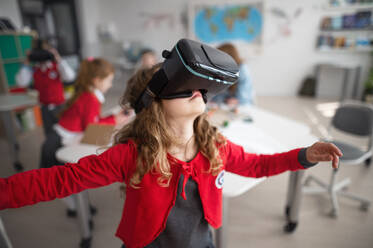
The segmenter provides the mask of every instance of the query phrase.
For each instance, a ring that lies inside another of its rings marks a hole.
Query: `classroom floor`
[[[373,209],[367,212],[360,211],[357,203],[346,199],[340,199],[340,214],[337,219],[329,218],[330,200],[325,196],[303,196],[300,217],[300,223],[295,233],[289,235],[282,231],[285,223],[284,214],[284,207],[286,196],[288,172],[274,177],[270,178],[240,197],[230,200],[228,231],[228,247],[241,248],[254,247],[301,248],[335,248],[369,248],[373,247]],[[10,239],[14,248],[36,247],[41,248],[70,248],[74,247],[78,248],[80,239],[77,222],[73,219],[67,218],[65,214],[65,206],[60,200],[56,200],[18,209],[11,209],[0,212]],[[289,97],[258,97],[258,106],[273,112],[310,125],[314,134],[319,137],[324,137],[326,127],[336,106],[333,102],[305,98]],[[119,183],[98,189],[90,190],[91,201],[98,209],[98,214],[94,218],[93,243],[91,248],[119,248],[121,244],[120,240],[113,235],[119,222],[124,200],[120,198]],[[363,165],[357,166],[342,166],[337,178],[349,177],[353,180],[349,190],[373,201],[373,167],[367,168]],[[21,160],[26,170],[38,168],[40,146],[43,140],[42,129],[37,129],[20,135],[19,140],[21,144]],[[8,148],[4,139],[0,139],[0,156],[2,160],[0,168],[0,177],[10,176],[15,173],[8,155]],[[108,94],[105,109],[115,105],[123,89],[123,85],[117,81],[114,88]],[[329,164],[322,163],[306,172],[328,180],[331,172]],[[356,139],[349,139],[353,142],[362,143]]]

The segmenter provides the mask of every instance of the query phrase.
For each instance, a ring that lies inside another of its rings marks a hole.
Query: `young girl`
[[[33,43],[33,49],[26,60],[25,64],[21,68],[19,72],[17,73],[16,78],[17,85],[23,87],[28,87],[33,80],[34,82],[33,86],[39,93],[39,101],[41,104],[42,115],[44,134],[46,135],[53,130],[53,125],[58,121],[57,114],[62,108],[65,101],[63,86],[63,82],[72,82],[75,78],[75,73],[66,62],[62,59],[57,51],[44,40],[37,39]],[[33,68],[29,66],[30,62],[33,63]],[[40,56],[34,56],[37,52]]]
[[[87,189],[99,187],[116,182],[124,182],[127,186],[123,214],[116,234],[124,243],[123,247],[133,248],[140,247],[214,247],[209,231],[208,224],[217,229],[222,225],[222,187],[221,178],[226,171],[249,177],[273,176],[288,170],[298,170],[307,168],[320,161],[333,161],[333,166],[337,167],[338,157],[342,155],[339,149],[332,144],[318,142],[310,147],[272,155],[261,155],[246,153],[242,147],[234,144],[221,135],[215,127],[211,126],[206,118],[205,105],[201,92],[195,90],[192,96],[166,100],[156,98],[149,106],[138,112],[135,119],[120,130],[115,137],[115,145],[100,155],[93,155],[82,158],[78,163],[31,171],[0,179],[0,209],[20,207],[67,196]],[[137,100],[160,65],[138,71],[129,81],[122,103],[135,107]]]
[[[157,63],[157,59],[155,51],[151,50],[153,49],[146,48],[142,50],[141,53],[140,59],[138,67],[139,69],[144,68],[150,68],[156,64]]]
[[[224,102],[230,105],[252,105],[254,102],[254,95],[252,85],[252,81],[251,77],[250,72],[247,65],[240,57],[238,51],[234,45],[230,43],[225,43],[216,48],[230,55],[235,61],[239,66],[239,70],[240,76],[237,83],[232,86],[226,91],[218,95],[212,100],[218,103]]]
[[[47,135],[47,139],[42,146],[41,160],[40,165],[41,168],[48,168],[54,165],[62,164],[55,158],[56,151],[63,145],[68,145],[73,143],[77,143],[82,136],[84,131],[89,124],[96,123],[115,125],[123,123],[127,118],[122,112],[114,116],[112,115],[105,118],[100,118],[101,105],[104,101],[104,93],[112,86],[112,82],[114,75],[114,68],[110,63],[103,59],[97,58],[96,59],[90,58],[82,61],[77,79],[75,85],[74,95],[67,102],[62,112],[59,120],[52,131]],[[71,217],[76,216],[74,201],[70,198],[65,198],[64,200],[68,206],[67,215]]]

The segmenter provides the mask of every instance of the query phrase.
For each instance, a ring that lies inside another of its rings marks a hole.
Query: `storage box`
[[[112,138],[115,130],[115,126],[113,125],[93,124],[89,124],[84,133],[84,135],[81,141],[81,143],[90,144],[100,146],[106,146],[110,145],[111,142],[112,144]]]

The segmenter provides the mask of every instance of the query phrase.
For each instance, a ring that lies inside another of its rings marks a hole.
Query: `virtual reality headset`
[[[29,61],[33,63],[41,63],[47,61],[53,61],[55,60],[54,55],[50,52],[46,50],[42,49],[35,49],[31,51],[31,52],[28,56]]]
[[[53,54],[49,51],[43,48],[43,43],[47,42],[41,39],[38,39],[33,42],[35,42],[35,46],[31,51],[31,52],[28,56],[29,61],[33,63],[41,63],[50,60],[50,61],[54,61],[55,59]]]
[[[199,90],[202,94],[205,103],[209,99],[236,83],[239,77],[239,67],[230,55],[217,49],[196,41],[185,39],[180,39],[171,51],[164,50],[161,56],[165,59],[161,68],[153,75],[146,88],[139,97],[135,105],[135,112],[139,113],[143,108],[147,108],[155,98],[166,99],[173,99],[178,98],[191,97],[194,90]]]

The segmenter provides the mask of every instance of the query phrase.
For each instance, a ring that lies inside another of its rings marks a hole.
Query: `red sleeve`
[[[62,198],[72,194],[80,192],[87,189],[101,187],[116,182],[123,182],[128,174],[128,168],[135,163],[134,147],[128,143],[114,146],[100,155],[91,155],[80,159],[78,163],[74,164],[66,164],[63,166],[54,166],[50,168],[36,169],[16,174],[7,178],[0,178],[0,209],[21,207],[43,201],[49,201],[58,198]]]
[[[233,173],[243,176],[249,177],[253,177],[257,178],[267,176],[265,177],[276,175],[289,170],[293,171],[305,168],[298,162],[298,154],[301,149],[295,149],[287,152],[274,154],[272,155],[267,155],[248,153],[245,152],[242,146],[237,145],[227,140],[227,145],[225,146],[226,156],[226,170]]]
[[[107,124],[114,125],[116,124],[115,117],[113,115],[109,115],[111,116],[108,116],[104,118],[100,118],[99,121],[100,124]]]

